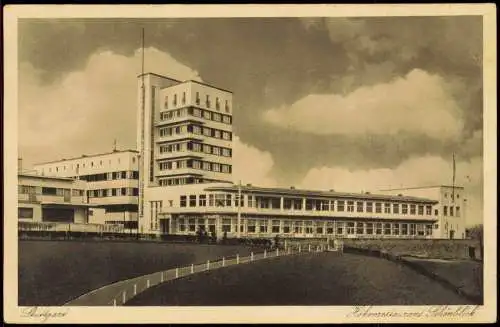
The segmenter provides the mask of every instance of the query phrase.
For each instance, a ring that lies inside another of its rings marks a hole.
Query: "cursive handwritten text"
[[[348,317],[365,318],[369,317],[376,318],[415,318],[438,317],[471,317],[475,315],[479,307],[479,306],[468,305],[456,306],[441,305],[439,306],[431,306],[427,308],[401,311],[392,310],[374,309],[373,306],[368,306],[364,307],[358,306],[354,307],[352,312],[347,315]]]
[[[50,308],[44,307],[46,308],[36,307],[30,307],[21,309],[21,316],[24,317],[37,318],[41,320],[41,322],[45,322],[51,318],[59,318],[64,317],[68,314],[69,310],[68,308]]]

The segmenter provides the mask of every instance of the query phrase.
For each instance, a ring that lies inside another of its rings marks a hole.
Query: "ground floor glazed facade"
[[[314,238],[321,237],[360,238],[431,238],[436,224],[432,221],[387,220],[375,219],[346,219],[337,217],[323,218],[297,217],[242,215],[240,219],[240,237],[251,238],[269,238],[278,235],[282,237]],[[161,234],[194,235],[200,230],[216,234],[219,238],[226,233],[227,237],[238,237],[238,215],[226,214],[200,214],[171,214],[160,219]]]

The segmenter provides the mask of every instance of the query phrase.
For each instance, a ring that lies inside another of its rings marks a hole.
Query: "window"
[[[247,229],[248,233],[255,233],[256,231],[256,220],[254,219],[249,219],[247,225]]]
[[[177,94],[175,94],[174,97],[173,102],[173,106],[176,106],[177,104]]]
[[[312,234],[313,232],[312,221],[305,221],[305,233],[308,234]]]
[[[18,210],[18,218],[23,219],[32,219],[33,217],[33,208],[25,208],[19,207]]]
[[[398,223],[393,223],[392,226],[393,224],[392,234],[395,235],[399,235],[400,233],[400,224]]]
[[[426,207],[426,215],[431,215],[432,211],[432,206],[428,205]]]
[[[450,216],[454,216],[454,207],[452,206],[450,206]]]
[[[338,204],[337,209],[339,212],[343,212],[344,210],[344,201],[338,201]]]
[[[198,106],[200,103],[200,97],[199,92],[196,92],[196,97],[195,101]]]
[[[376,223],[376,234],[378,235],[382,235],[382,223]]]
[[[428,236],[432,235],[432,228],[434,226],[430,224],[426,224],[425,227],[425,235]]]
[[[373,229],[373,223],[366,223],[366,234],[371,235],[372,235],[374,230]]]
[[[187,200],[187,197],[185,196],[180,196],[180,207],[186,207],[187,203],[186,204]]]
[[[272,233],[280,233],[280,220],[272,220]]]
[[[355,227],[355,223],[353,222],[348,222],[347,225],[347,233],[348,235],[353,234],[354,234]]]
[[[121,188],[121,194],[122,196],[126,196],[127,190],[126,188]]]
[[[418,215],[423,215],[424,213],[424,207],[423,205],[419,205],[418,208]]]
[[[230,124],[231,124],[231,117],[226,115],[222,115],[222,119],[223,123]]]
[[[212,132],[210,128],[204,127],[203,130],[203,135],[209,137],[213,136],[212,135]]]
[[[179,230],[182,232],[184,232],[186,229],[185,219],[184,218],[180,218],[179,221]]]
[[[366,212],[371,212],[369,213],[373,212],[373,203],[371,202],[367,202],[366,207]]]
[[[381,213],[382,211],[382,204],[377,202],[376,204],[375,202],[375,212],[377,213]]]
[[[352,201],[348,201],[347,204],[347,211],[350,212],[354,212],[354,202]]]
[[[408,214],[408,205],[406,204],[402,204],[402,214],[406,214],[404,215]]]
[[[393,213],[395,214],[399,214],[399,207],[400,207],[399,203],[394,203],[393,206]]]
[[[411,215],[415,215],[416,213],[416,206],[415,204],[411,204],[410,207],[410,213]]]
[[[359,222],[357,223],[356,224],[356,234],[360,235],[364,234],[364,223],[360,222]]]
[[[196,219],[194,218],[190,218],[188,219],[189,227],[189,231],[191,232],[195,232],[196,230]]]
[[[298,221],[294,222],[294,233],[297,234],[302,234],[303,232],[303,222],[301,221]]]
[[[323,232],[323,227],[319,225],[321,223],[317,223],[318,225],[316,227],[316,233],[319,234],[323,234],[324,230]]]
[[[222,120],[221,114],[217,113],[213,113],[212,117],[214,121],[221,122]]]
[[[222,138],[225,140],[231,140],[231,133],[223,131],[222,134]]]
[[[267,227],[268,223],[267,220],[261,220],[259,224],[259,232],[262,233],[267,233]]]
[[[457,206],[456,209],[456,216],[459,217],[460,217],[460,207]]]
[[[342,222],[337,222],[337,234],[339,235],[343,235],[344,233],[344,223]]]
[[[391,204],[389,203],[385,203],[384,206],[384,213],[389,214],[391,213]]]
[[[384,226],[384,235],[391,235],[391,224],[389,223],[385,223]]]
[[[189,198],[189,206],[192,207],[196,207],[196,195],[190,195]]]
[[[446,216],[448,215],[448,207],[447,206],[443,206],[443,215]]]
[[[210,108],[210,99],[209,95],[206,95],[206,107],[209,108]]]
[[[185,104],[186,102],[186,94],[187,93],[183,92],[182,99],[182,104]]]
[[[401,235],[408,235],[409,230],[408,229],[408,224],[404,223],[405,224],[401,224]]]
[[[164,104],[164,108],[167,109],[168,109],[168,96],[165,96]]]
[[[357,212],[363,212],[363,202],[357,202]]]
[[[435,209],[434,212],[434,213],[437,217],[438,213],[438,209]]]
[[[220,139],[222,136],[222,134],[220,130],[213,130],[213,137],[216,138]]]
[[[230,109],[229,105],[228,100],[225,100],[225,110],[226,112],[230,112]]]
[[[412,223],[411,225],[410,223],[410,235],[412,236],[416,235],[416,224]]]
[[[216,163],[213,163],[212,166],[212,170],[216,172],[220,172],[220,164]]]

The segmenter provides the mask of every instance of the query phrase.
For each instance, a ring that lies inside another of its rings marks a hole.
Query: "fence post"
[[[276,252],[276,256],[279,256],[279,250],[277,247]]]
[[[191,267],[191,272],[193,275],[194,271],[194,264],[192,264]]]
[[[116,298],[114,298],[113,301],[113,306],[116,306],[117,304]]]
[[[251,261],[255,260],[254,259],[254,256],[252,251],[251,253]]]
[[[311,252],[311,246],[309,243],[308,247],[308,251]]]
[[[236,257],[236,264],[239,264],[239,254],[237,254]]]
[[[178,278],[179,276],[179,268],[175,268],[175,278]]]
[[[211,261],[207,260],[206,269],[208,272],[209,268],[210,262]]]
[[[162,270],[161,275],[161,283],[163,283],[164,279],[164,273]]]
[[[225,265],[225,259],[223,256],[222,261],[222,267],[226,266]]]
[[[299,245],[299,249],[298,252],[301,253],[301,245]]]
[[[265,248],[264,250],[264,254],[263,255],[265,259],[267,257],[267,253]]]
[[[287,250],[287,241],[285,238],[284,245],[285,250]]]
[[[288,254],[291,254],[291,248],[288,248],[287,251]]]
[[[126,291],[123,291],[122,294],[122,303],[123,305],[126,301]]]
[[[147,282],[147,288],[151,287],[150,286],[150,281],[148,277]]]
[[[134,296],[137,295],[137,284],[134,284]]]

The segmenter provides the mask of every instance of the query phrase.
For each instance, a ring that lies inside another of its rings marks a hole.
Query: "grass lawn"
[[[285,257],[225,268],[193,275],[176,281],[171,281],[154,287],[140,294],[129,302],[128,306],[156,306],[160,305],[175,306],[282,305],[440,305],[469,304],[467,301],[439,284],[407,267],[382,259],[360,255],[346,254],[340,256],[330,253],[319,253],[319,254]]]
[[[422,259],[407,257],[405,257],[405,260],[415,263],[427,270],[445,279],[453,285],[460,288],[467,294],[478,297],[482,299],[483,295],[482,284],[483,265],[481,262],[469,260],[442,260]]]
[[[19,306],[58,306],[90,291],[111,283],[130,278],[193,263],[198,263],[221,258],[222,256],[247,255],[252,251],[249,247],[239,246],[146,243],[116,242],[44,241],[19,241]]]

